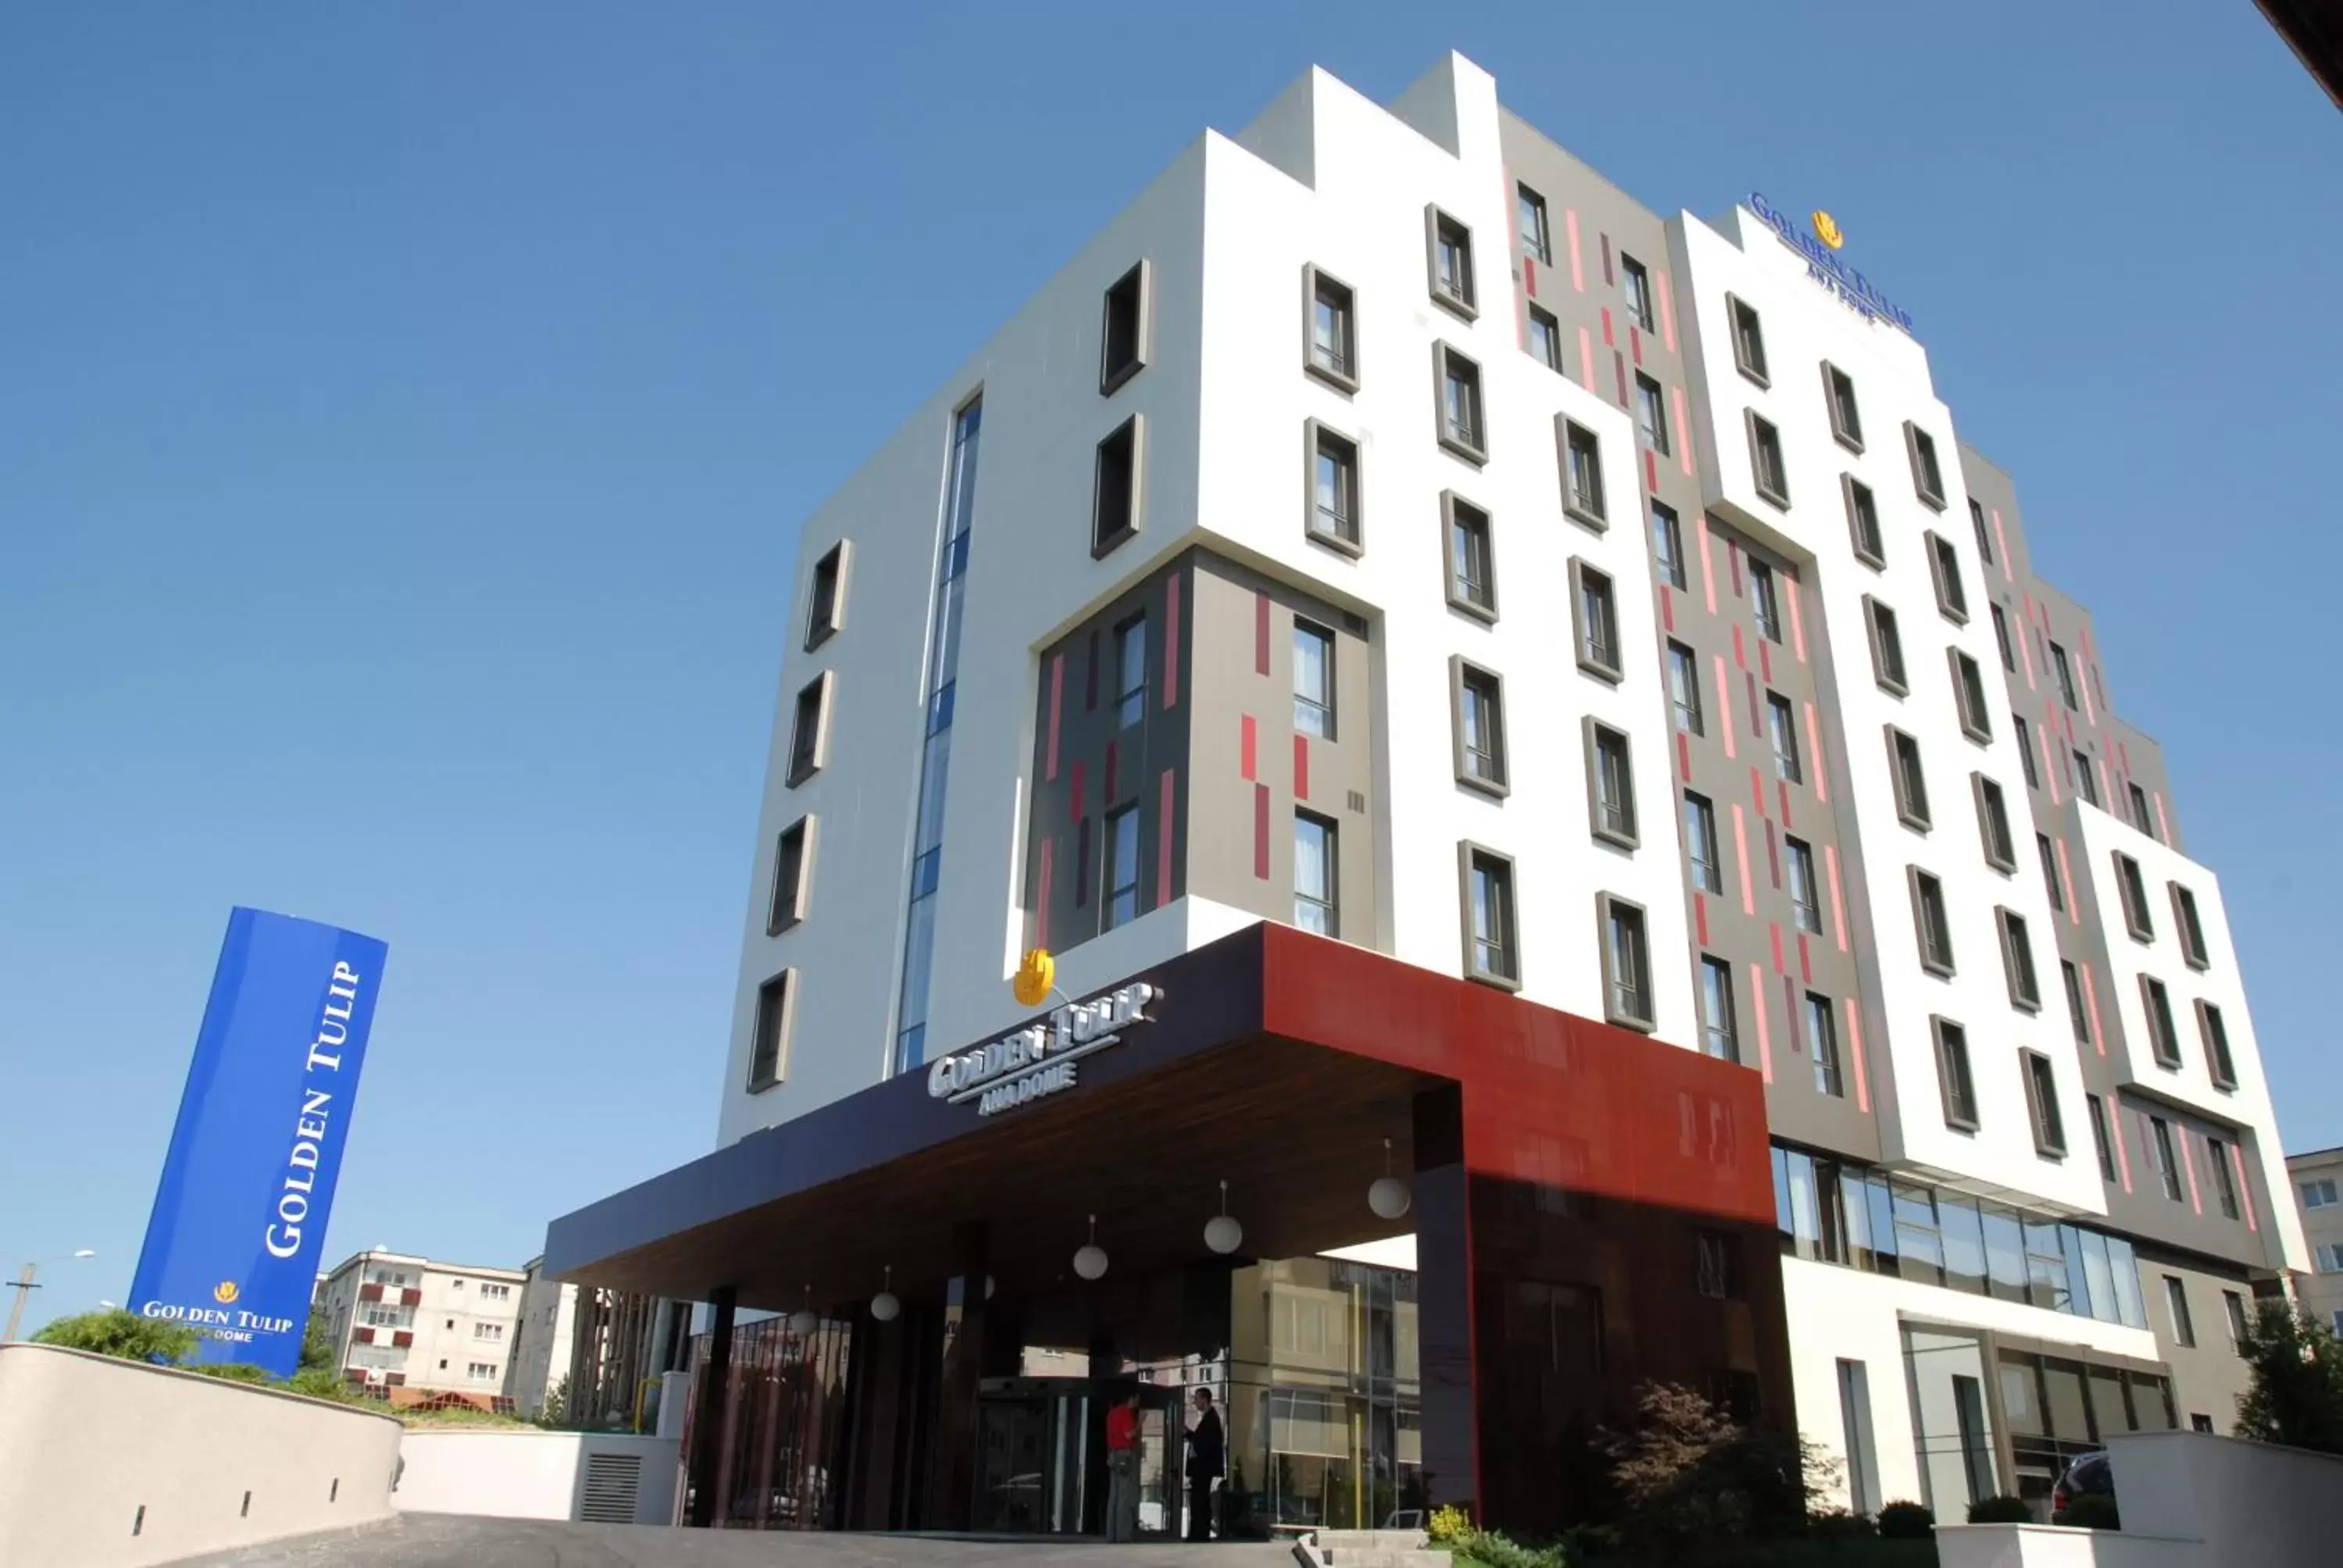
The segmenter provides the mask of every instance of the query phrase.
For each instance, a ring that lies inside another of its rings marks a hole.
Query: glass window
[[[2170,1125],[2165,1118],[2150,1116],[2149,1121],[2152,1161],[2166,1199],[2176,1202],[2184,1201],[2180,1173]]]
[[[2036,1052],[2026,1051],[2020,1058],[2038,1152],[2064,1155],[2066,1143],[2055,1076],[2049,1059]]]
[[[2163,982],[2155,977],[2143,974],[2140,982],[2152,1052],[2158,1065],[2169,1069],[2177,1069],[2181,1060],[2167,990]]]
[[[1611,996],[1611,1017],[1616,1020],[1648,1024],[1654,1016],[1649,983],[1648,954],[1643,910],[1616,899],[1606,899],[1606,960]]]
[[[1998,869],[2014,871],[2017,863],[2004,791],[1996,781],[1978,774],[1974,776],[1979,810],[1981,846],[1986,861]]]
[[[1991,618],[1996,635],[1997,648],[2006,670],[2014,672],[2016,667],[2006,615],[1998,602],[1989,605]]]
[[[1532,357],[1551,369],[1560,372],[1563,368],[1560,327],[1555,317],[1538,307],[1531,306],[1528,309],[1527,348]]]
[[[1745,415],[1753,467],[1753,484],[1758,495],[1778,508],[1786,508],[1790,502],[1784,454],[1777,428],[1773,424],[1752,410]]]
[[[2113,858],[2126,922],[2130,934],[2143,940],[2152,940],[2154,933],[2139,863],[2131,857],[2117,850]]]
[[[1143,327],[1146,263],[1136,264],[1104,293],[1101,391],[1109,395],[1144,366]]]
[[[1819,934],[1823,929],[1820,916],[1818,885],[1813,852],[1810,846],[1796,838],[1785,837],[1787,881],[1796,926],[1801,930]]]
[[[1766,357],[1760,318],[1757,312],[1745,302],[1728,295],[1727,301],[1736,367],[1741,373],[1762,385],[1767,385]]]
[[[1946,496],[1936,449],[1932,436],[1916,426],[1906,423],[1916,493],[1923,501],[1935,508],[1940,508],[1945,505]]]
[[[1668,646],[1668,676],[1670,698],[1675,727],[1680,731],[1694,735],[1702,735],[1704,731],[1702,702],[1696,662],[1693,651],[1683,644],[1671,641]]]
[[[1482,612],[1484,617],[1493,617],[1496,607],[1493,578],[1491,526],[1487,513],[1452,494],[1446,498],[1449,517],[1450,600],[1460,607]]]
[[[1524,252],[1541,263],[1550,264],[1552,259],[1546,206],[1542,196],[1525,185],[1517,185],[1517,221],[1520,242]]]
[[[1884,540],[1874,494],[1868,487],[1849,475],[1843,477],[1852,546],[1858,558],[1874,566],[1885,565]]]
[[[2217,1207],[2224,1218],[2234,1221],[2240,1217],[2237,1194],[2230,1162],[2229,1146],[2225,1140],[2207,1137],[2207,1143],[2208,1174],[2217,1197]]]
[[[1469,313],[1475,306],[1470,231],[1445,214],[1435,213],[1433,219],[1433,296]]]
[[[1292,648],[1295,727],[1298,733],[1331,739],[1334,732],[1334,695],[1332,689],[1333,638],[1332,632],[1297,618],[1294,624]]]
[[[2084,800],[2095,806],[2100,805],[2100,795],[2093,758],[2084,749],[2077,746],[2071,752],[2078,792]]]
[[[2026,721],[2021,717],[2013,714],[2013,724],[2024,776],[2029,789],[2038,789],[2040,785],[2035,751]]]
[[[1755,626],[1760,634],[1777,645],[1783,641],[1783,625],[1778,589],[1775,572],[1769,564],[1753,558],[1748,561],[1751,595]]]
[[[1499,857],[1475,851],[1472,856],[1469,871],[1473,973],[1480,977],[1515,981],[1519,978],[1513,932],[1513,909],[1510,863]]]
[[[2037,833],[2037,849],[2047,896],[2051,906],[2056,911],[2066,912],[2066,903],[2062,880],[2058,875],[2053,841],[2046,835]]]
[[[2024,918],[2014,911],[2005,909],[1997,910],[2008,992],[2013,1005],[2027,1012],[2038,1010],[2040,1003],[2036,970],[2029,932]]]
[[[2168,885],[2185,961],[2192,968],[2202,969],[2209,967],[2209,951],[2197,901],[2192,890],[2175,882]]]
[[[2027,1272],[2021,1222],[2016,1211],[2003,1205],[1981,1201],[1978,1205],[1984,1240],[1989,1291],[1996,1298],[2022,1302],[2027,1299]]]
[[[1829,998],[1808,992],[1805,1000],[1806,1033],[1813,1059],[1815,1089],[1820,1094],[1841,1099],[1845,1093],[1835,1016]]]
[[[1638,839],[1628,740],[1624,733],[1597,724],[1592,728],[1594,792],[1594,822],[1598,834],[1630,846]]]
[[[1942,1190],[1936,1194],[1936,1206],[1943,1241],[1947,1285],[1981,1294],[1986,1293],[1987,1278],[1982,1220],[1976,1199]]]
[[[1565,509],[1582,519],[1601,527],[1607,518],[1598,439],[1594,433],[1574,423],[1565,423],[1564,440],[1566,474]]]
[[[2205,1048],[2209,1075],[2217,1089],[2235,1089],[2237,1075],[2221,1010],[2216,1005],[2200,1000],[2197,1004],[2200,1037]]]
[[[1686,847],[1694,888],[1711,893],[1722,893],[1723,880],[1716,825],[1712,803],[1705,797],[1687,791],[1684,799],[1683,809]]]
[[[1477,364],[1443,345],[1440,352],[1443,439],[1446,444],[1476,457],[1484,449],[1481,383]]]
[[[2165,1275],[2162,1280],[2168,1322],[2175,1344],[2183,1347],[2194,1347],[2197,1342],[2184,1282],[2177,1276]]]
[[[1896,615],[1893,608],[1881,601],[1866,597],[1864,600],[1869,628],[1875,682],[1899,697],[1909,689]]]
[[[1954,648],[1949,655],[1956,699],[1956,707],[1964,731],[1974,739],[1986,742],[1991,736],[1991,717],[1980,666],[1972,657]]]
[[[1956,553],[1950,541],[1931,532],[1926,538],[1940,613],[1954,620],[1965,622],[1967,616],[1966,594]]]
[[[815,567],[804,646],[809,651],[839,629],[841,623],[840,591],[847,546],[842,540],[822,556]]]
[[[2239,1292],[2224,1290],[2222,1293],[2225,1315],[2233,1349],[2242,1354],[2246,1337],[2248,1332],[2248,1323],[2244,1301]]]
[[[1675,589],[1683,590],[1688,588],[1688,572],[1679,520],[1676,513],[1665,506],[1654,502],[1652,510],[1652,526],[1654,558],[1664,579]]]
[[[1339,937],[1336,893],[1336,824],[1307,812],[1296,812],[1294,832],[1295,925],[1329,938]]]
[[[2109,1130],[2103,1103],[2097,1095],[2087,1095],[2087,1111],[2092,1135],[2096,1158],[2103,1182],[2113,1182],[2118,1179],[2118,1171],[2111,1145]]]
[[[2298,1183],[2304,1209],[2320,1209],[2337,1206],[2338,1202],[2338,1185],[2334,1179],[2314,1179]]]
[[[1653,330],[1654,324],[1652,285],[1646,269],[1635,259],[1622,253],[1620,257],[1622,284],[1631,321],[1646,332]]]
[[[1139,912],[1140,821],[1135,805],[1109,813],[1105,820],[1107,892],[1104,901],[1105,926],[1109,930],[1134,920]]]
[[[2066,650],[2060,645],[2054,641],[2047,644],[2055,677],[2064,703],[2069,709],[2079,710],[2079,702]]]
[[[1861,418],[1855,386],[1850,377],[1834,365],[1826,363],[1822,367],[1826,388],[1826,403],[1834,435],[1841,443],[1859,451],[1863,444]]]
[[[1896,1250],[1901,1259],[1901,1277],[1935,1284],[1944,1283],[1944,1247],[1937,1227],[1934,1191],[1927,1187],[1899,1181],[1890,1181]]]
[[[1639,372],[1636,377],[1636,409],[1639,431],[1644,442],[1661,457],[1669,456],[1672,450],[1663,390],[1657,382]]]
[[[1933,824],[1924,769],[1916,739],[1905,731],[1890,728],[1887,733],[1899,815],[1906,824],[1924,832]]]
[[[1937,1058],[1946,1122],[1956,1129],[1973,1131],[1980,1124],[1964,1028],[1942,1019],[1935,1020]]]
[[[1934,875],[1914,869],[1913,877],[1922,966],[1937,973],[1951,974],[1955,967],[1948,917],[1942,884]]]
[[[1092,553],[1098,556],[1111,549],[1137,528],[1140,518],[1140,417],[1134,416],[1100,442],[1095,455]]]
[[[1701,960],[1701,1005],[1704,1050],[1711,1056],[1735,1062],[1740,1061],[1732,975],[1728,963],[1708,956]]]
[[[1801,782],[1803,776],[1795,728],[1791,703],[1782,696],[1769,692],[1766,698],[1769,732],[1777,777],[1791,782]]]
[[[1468,668],[1463,670],[1459,693],[1463,769],[1469,779],[1501,788],[1506,783],[1500,684],[1494,674]]]
[[[1328,375],[1343,385],[1353,383],[1356,373],[1354,295],[1347,285],[1312,268],[1311,368]]]
[[[1314,438],[1312,529],[1319,535],[1355,547],[1362,539],[1358,502],[1358,449],[1353,442],[1330,430],[1318,427]]]
[[[1139,724],[1145,715],[1147,692],[1147,650],[1146,622],[1143,614],[1121,624],[1115,630],[1115,652],[1117,677],[1116,712],[1119,725],[1125,728]]]
[[[1581,641],[1579,664],[1596,672],[1616,679],[1622,669],[1613,583],[1607,575],[1582,563],[1574,565],[1578,582],[1577,608]]]

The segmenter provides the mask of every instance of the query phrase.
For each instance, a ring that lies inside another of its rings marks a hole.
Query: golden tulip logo
[[[1810,215],[1815,236],[1826,246],[1835,252],[1844,246],[1844,235],[1833,216],[1827,212],[1818,209]]]
[[[223,1304],[233,1304],[240,1298],[240,1289],[235,1282],[224,1279],[214,1289],[213,1293],[215,1300]]]
[[[1046,949],[1035,948],[1025,954],[1012,980],[1012,994],[1021,1006],[1039,1007],[1046,1000],[1054,986],[1054,960]]]

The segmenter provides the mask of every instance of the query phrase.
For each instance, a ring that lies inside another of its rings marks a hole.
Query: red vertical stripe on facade
[[[1801,663],[1805,662],[1807,658],[1803,630],[1802,591],[1800,581],[1794,577],[1786,581],[1787,598],[1795,658]]]
[[[2014,568],[2010,558],[2001,515],[1997,508],[1992,508],[1990,514],[1997,556],[2006,582],[2014,581]]]
[[[1758,644],[1760,658],[1760,671],[1762,678],[1770,686],[1773,682],[1774,678],[1770,662],[1770,641],[1761,638]]]
[[[1860,1011],[1855,999],[1851,996],[1843,999],[1855,1083],[1858,1111],[1868,1114],[1870,1107],[1867,1087],[1867,1075],[1861,1027]]]
[[[1524,256],[1523,262],[1524,287],[1528,297],[1534,298],[1537,293],[1536,283],[1535,258]]]
[[[1747,667],[1744,632],[1742,628],[1736,625],[1733,628],[1733,648],[1735,666],[1736,669],[1746,670]]]
[[[1785,968],[1781,927],[1777,921],[1769,923],[1769,933],[1775,973],[1778,976],[1785,974]]]
[[[1776,779],[1776,790],[1780,811],[1780,820],[1785,831],[1795,827],[1791,815],[1790,799],[1787,794],[1786,781]]]
[[[1695,892],[1694,897],[1695,930],[1698,942],[1704,947],[1710,940],[1704,894]]]
[[[1255,610],[1255,666],[1257,674],[1267,676],[1270,671],[1270,601],[1266,592],[1257,592]]]
[[[1071,766],[1069,819],[1079,822],[1084,815],[1085,802],[1086,769],[1084,761],[1077,759]]]
[[[1565,232],[1573,285],[1575,291],[1584,293],[1585,289],[1578,216],[1574,209],[1565,209]]]
[[[1589,330],[1582,325],[1577,329],[1579,355],[1579,378],[1584,390],[1592,396],[1595,392],[1592,341]]]
[[[1745,914],[1754,916],[1754,887],[1750,869],[1745,812],[1739,803],[1733,806],[1733,815],[1737,862]]]
[[[2160,842],[2170,844],[2172,839],[2162,795],[2158,790],[2151,796],[2158,825],[2158,838]]]
[[[2107,1054],[2097,1001],[2095,981],[2091,965],[2086,960],[2079,966],[2086,997],[2087,1020],[2092,1040],[2097,1054],[2103,1057]],[[2130,1190],[2127,1177],[2127,1191]]]
[[[2236,1143],[2230,1143],[2228,1152],[2235,1176],[2235,1184],[2243,1213],[2250,1232],[2258,1233],[2258,1228],[2252,1191],[2247,1179],[2238,1147]]]
[[[1121,795],[1118,788],[1119,741],[1110,740],[1105,753],[1101,808],[1111,809]]]
[[[1644,362],[1640,329],[1631,325],[1628,333],[1629,347],[1634,364],[1640,368]]]
[[[1807,936],[1802,931],[1796,937],[1795,940],[1798,956],[1801,980],[1803,983],[1811,984],[1813,980],[1810,950]]]
[[[1664,346],[1671,355],[1677,351],[1675,320],[1673,307],[1670,275],[1664,268],[1656,273],[1659,310]]]
[[[2194,1135],[2185,1127],[2177,1128],[2192,1209],[2196,1214],[2202,1216],[2203,1210],[2193,1155]]]
[[[1167,769],[1161,772],[1157,824],[1157,887],[1156,906],[1160,908],[1171,900],[1173,883],[1173,849],[1175,816],[1175,778],[1173,769]]]
[[[1664,584],[1658,589],[1664,630],[1672,632],[1675,629],[1673,609],[1673,588]]]
[[[1796,1000],[1795,986],[1785,973],[1779,976],[1788,1031],[1789,1046],[1794,1054],[1804,1054],[1803,1033]]]
[[[1176,706],[1178,695],[1182,604],[1180,578],[1176,574],[1166,580],[1166,622],[1162,684],[1162,709],[1168,711]]]
[[[1293,739],[1292,761],[1293,791],[1297,800],[1306,800],[1310,798],[1308,739],[1305,735],[1296,734]]]
[[[1753,736],[1761,740],[1765,739],[1765,732],[1761,715],[1755,673],[1745,670],[1744,675],[1748,711],[1752,727]]]
[[[1703,580],[1706,610],[1713,616],[1717,613],[1717,600],[1709,532],[1704,511],[1696,519],[1695,528]]]
[[[1654,451],[1647,447],[1643,454],[1646,491],[1656,493],[1656,457]]]
[[[1044,836],[1039,847],[1038,884],[1032,938],[1032,946],[1046,949],[1049,945],[1049,916],[1051,906],[1053,863],[1053,839]]]
[[[1047,729],[1045,780],[1054,782],[1059,775],[1061,719],[1063,693],[1063,654],[1052,656],[1051,667],[1050,704]]]
[[[1730,689],[1723,655],[1715,655],[1713,659],[1717,694],[1719,728],[1729,760],[1735,758],[1736,748],[1735,735],[1735,726],[1731,719]]]
[[[1775,823],[1769,819],[1765,825],[1765,836],[1770,885],[1778,891],[1782,886],[1778,830]]]
[[[1598,233],[1598,237],[1604,280],[1606,286],[1615,286],[1615,276],[1614,269],[1611,243],[1607,233]]]
[[[1247,781],[1255,781],[1257,778],[1257,725],[1253,715],[1247,714],[1241,717],[1240,756],[1241,777]]]
[[[1763,819],[1769,815],[1763,788],[1760,769],[1753,765],[1749,770],[1749,777],[1753,808]]]
[[[1837,948],[1843,953],[1849,950],[1844,915],[1844,900],[1835,845],[1826,843],[1825,849],[1826,873],[1830,890],[1834,932]]]
[[[1762,969],[1754,960],[1750,964],[1751,988],[1760,1058],[1761,1077],[1769,1085],[1774,1080],[1770,1045],[1769,1008],[1767,1004]]]
[[[1608,307],[1602,307],[1600,313],[1600,321],[1603,341],[1605,347],[1615,348],[1615,335],[1612,313]]]
[[[2079,905],[2077,897],[2065,840],[2062,836],[2055,843],[2057,873],[2061,883],[2063,900],[2066,906],[2071,923],[2078,927],[2081,925]]]
[[[1629,406],[1627,373],[1624,355],[1614,348],[1614,374],[1618,403],[1623,408]]]
[[[1687,477],[1694,474],[1693,433],[1687,417],[1684,394],[1682,386],[1672,386],[1670,389],[1674,417],[1674,429],[1679,435],[1678,448],[1682,471]]]
[[[1270,875],[1270,815],[1271,795],[1267,784],[1256,784],[1254,799],[1254,874],[1258,879],[1267,880]]]
[[[1682,730],[1675,734],[1675,746],[1680,779],[1687,784],[1690,779],[1690,764],[1688,738]]]
[[[1827,766],[1819,738],[1818,721],[1815,704],[1811,700],[1803,704],[1808,741],[1812,779],[1818,801],[1827,803]]]

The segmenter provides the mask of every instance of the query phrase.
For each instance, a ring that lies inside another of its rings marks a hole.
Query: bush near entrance
[[[2248,1365],[2251,1380],[2247,1392],[2239,1398],[2237,1436],[2329,1453],[2343,1453],[2343,1345],[2329,1328],[2283,1301],[2262,1301],[2237,1347]]]
[[[2021,1498],[2009,1495],[1996,1495],[1980,1499],[1971,1503],[1967,1511],[1966,1522],[1973,1524],[2001,1523],[2029,1523],[2035,1522],[2031,1506]]]

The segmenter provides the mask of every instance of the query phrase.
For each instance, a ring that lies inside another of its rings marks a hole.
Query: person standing
[[[1223,1429],[1209,1388],[1197,1388],[1192,1398],[1198,1419],[1185,1434],[1188,1452],[1186,1466],[1189,1497],[1187,1540],[1192,1543],[1208,1542],[1212,1537],[1212,1509],[1214,1482],[1223,1474],[1225,1444]]]
[[[1138,1539],[1140,1432],[1139,1394],[1135,1389],[1108,1411],[1106,1418],[1106,1444],[1110,1475],[1106,1539],[1111,1543],[1134,1542]]]

